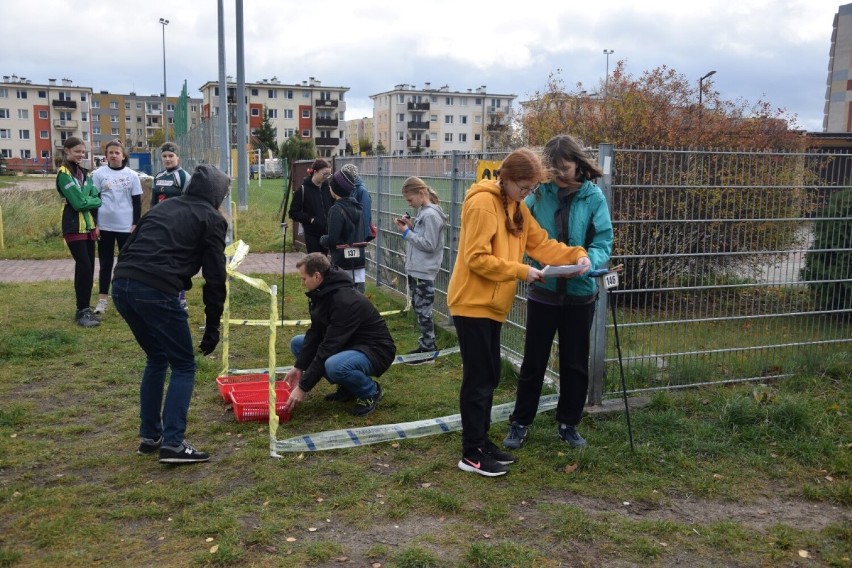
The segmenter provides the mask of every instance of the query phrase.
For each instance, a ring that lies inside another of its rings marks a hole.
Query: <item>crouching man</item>
[[[205,355],[212,353],[219,341],[219,328],[226,292],[226,276],[224,251],[227,222],[218,209],[229,192],[230,178],[213,166],[201,165],[196,168],[183,195],[163,201],[144,215],[120,253],[113,277],[113,299],[116,309],[126,322],[147,357],[140,387],[140,435],[142,440],[137,452],[141,455],[159,452],[159,462],[176,464],[202,462],[209,460],[208,453],[196,450],[184,438],[196,371],[193,346],[187,313],[179,303],[178,292],[191,289],[191,279],[200,269],[205,280],[203,291],[206,318],[205,333],[198,349]],[[172,367],[168,388],[163,399],[166,371]]]
[[[307,393],[324,377],[338,388],[336,392],[326,395],[324,400],[345,402],[355,400],[351,413],[357,416],[364,416],[374,411],[383,394],[381,386],[371,377],[381,375],[389,368],[396,354],[396,348],[385,321],[367,297],[354,289],[352,279],[344,270],[332,265],[327,257],[320,253],[310,253],[297,262],[300,279],[309,300],[311,325],[305,334],[294,337],[291,342],[291,350],[296,358],[293,369],[284,378],[293,387],[285,410],[290,411],[305,399]]]

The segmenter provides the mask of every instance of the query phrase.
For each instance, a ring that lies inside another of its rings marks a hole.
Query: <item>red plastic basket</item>
[[[230,403],[230,393],[235,390],[246,391],[250,391],[263,390],[268,388],[268,376],[262,373],[260,374],[250,374],[230,376],[221,376],[216,379],[217,386],[221,396],[226,403]]]
[[[232,390],[229,395],[235,417],[238,422],[251,421],[266,421],[269,417],[269,388],[261,390]],[[276,413],[281,421],[286,423],[290,418],[290,413],[284,411],[284,407],[290,395],[290,386],[284,382],[278,382],[275,387],[276,397]]]

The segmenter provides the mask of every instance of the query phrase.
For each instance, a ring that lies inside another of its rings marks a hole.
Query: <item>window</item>
[[[403,94],[398,94],[397,97],[397,102],[401,104],[404,103],[405,103],[405,95]]]
[[[438,119],[436,114],[432,114],[431,116],[430,114],[430,122],[437,122]]]
[[[137,136],[143,136],[143,129],[139,128],[137,128],[136,132]]]
[[[308,109],[304,109],[301,114],[302,118],[310,118],[310,110]]]
[[[89,133],[86,131],[85,130],[82,134],[82,140],[84,141],[88,141],[89,139]]]
[[[260,115],[260,110],[257,108],[251,108],[251,116],[254,117],[259,117]]]
[[[284,114],[283,118],[286,119],[293,119],[294,117],[294,113],[292,109],[284,109],[283,114]]]
[[[433,103],[437,103],[437,96],[433,95],[430,98],[430,102]]]
[[[10,158],[12,157],[12,153],[11,149],[4,149],[0,150],[0,155],[5,158]]]
[[[80,99],[82,102],[86,102],[87,101],[87,97],[86,93],[81,93]]]
[[[62,120],[72,120],[72,112],[68,111],[60,111],[59,114],[59,119]]]
[[[20,151],[20,157],[23,159],[32,159],[31,150],[27,149],[23,149],[21,150]]]
[[[9,129],[0,129],[0,139],[11,139],[11,130]]]
[[[116,101],[110,101],[110,109],[117,110],[118,108],[118,102]]]
[[[276,119],[278,118],[278,114],[277,109],[268,109],[267,111],[267,115],[269,119]]]
[[[125,102],[124,107],[126,111],[132,110],[131,109],[131,104],[129,102]]]
[[[500,99],[492,98],[491,101],[491,105],[489,105],[493,108],[500,108],[502,100]]]
[[[141,111],[142,109],[142,104],[141,102],[137,102],[136,105],[136,109],[137,111]]]
[[[445,133],[444,136],[444,141],[447,142],[452,142],[453,140],[453,133]]]
[[[398,113],[397,116],[397,121],[398,123],[402,123],[405,122],[405,114],[403,113]]]
[[[291,128],[287,128],[289,129],[284,129],[284,139],[288,139],[294,136],[295,134],[295,130]]]
[[[278,93],[277,90],[273,89],[268,89],[268,97],[269,99],[273,99],[277,98]]]
[[[218,96],[219,94],[219,89],[218,87],[214,87],[214,96]]]
[[[453,124],[453,115],[446,115],[445,118],[445,124]]]
[[[479,133],[475,133],[474,136],[474,141],[481,141],[481,134]]]
[[[459,123],[462,124],[466,124],[468,123],[467,119],[467,115],[460,115],[459,118],[460,119]]]
[[[8,89],[6,88],[0,88],[0,98],[8,98]]]
[[[99,101],[97,100],[93,100],[91,106],[92,109],[98,109],[100,108]]]
[[[460,105],[463,106],[467,106],[469,101],[469,98],[467,97],[460,97]]]
[[[29,140],[30,138],[30,131],[27,129],[20,129],[19,132],[19,138],[22,140]]]
[[[125,115],[125,122],[130,122],[132,121],[132,117],[129,115]]]
[[[462,142],[467,142],[467,134],[463,133],[459,133],[458,137],[458,141],[461,143]]]
[[[88,120],[88,113],[86,112],[82,112],[81,115],[81,121],[83,122],[87,122]]]
[[[43,90],[39,90],[38,93],[38,98],[42,98],[43,99],[47,98],[47,91]]]
[[[49,132],[46,130],[41,130],[39,134],[40,139],[48,139],[49,137]]]
[[[480,115],[475,115],[474,119],[474,123],[477,124],[482,124],[482,116]]]
[[[10,114],[9,109],[1,108],[0,109],[0,119],[8,119],[10,118]]]
[[[482,104],[482,98],[477,97],[476,99],[475,97],[475,105],[477,106],[481,106]]]
[[[302,132],[302,137],[305,138],[309,138],[311,135],[311,133],[310,129],[303,129]]]
[[[142,117],[141,116],[137,116],[136,118],[136,122],[139,123],[143,122],[142,121]]]
[[[452,106],[454,103],[454,98],[452,97],[446,97],[445,100],[445,104],[449,106]]]
[[[48,150],[42,150],[41,153],[41,157],[45,159],[49,159],[50,157],[50,151]]]
[[[111,135],[116,136],[120,135],[119,134],[119,128],[112,128],[111,131]]]
[[[119,122],[118,121],[118,115],[111,115],[110,118],[110,122],[115,123]]]
[[[311,95],[311,92],[308,90],[303,90],[302,93],[302,98],[307,99],[309,99]]]
[[[170,103],[166,105],[167,112],[168,111],[174,112],[175,108],[175,105],[172,103]]]
[[[289,99],[293,99],[294,95],[293,90],[286,90],[285,93],[285,97],[283,98]]]
[[[28,94],[26,90],[17,89],[16,91],[16,95],[18,99],[27,99]]]
[[[101,133],[101,128],[98,126],[93,126],[93,134],[98,135],[102,134]]]
[[[259,96],[259,89],[255,88],[252,88],[251,91],[251,96],[255,97]]]
[[[70,101],[72,100],[70,92],[63,91],[59,91],[58,95],[60,101]]]
[[[429,132],[429,139],[433,141],[436,141],[437,139],[437,132]]]
[[[44,110],[39,110],[38,115],[39,119],[47,119],[48,117],[48,111]]]

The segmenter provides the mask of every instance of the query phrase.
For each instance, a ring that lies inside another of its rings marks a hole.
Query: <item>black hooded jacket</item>
[[[191,290],[191,278],[201,270],[204,278],[203,298],[207,323],[218,328],[224,304],[226,275],[224,250],[227,222],[218,209],[228,193],[230,181],[228,176],[211,165],[201,165],[196,168],[183,195],[163,201],[144,215],[120,252],[114,273],[113,279],[127,278],[143,282],[156,289],[177,295],[182,290]]]
[[[331,266],[322,283],[312,291],[308,292],[311,326],[306,332],[302,350],[293,366],[304,371],[299,386],[304,391],[310,391],[325,374],[325,362],[330,357],[345,350],[356,350],[367,356],[373,367],[375,376],[380,376],[389,368],[396,354],[396,348],[385,321],[368,298],[353,288],[352,280],[346,272],[335,266]]]
[[[331,262],[335,265],[348,270],[364,268],[366,264],[366,256],[364,252],[365,243],[359,247],[358,256],[346,256],[343,249],[338,247],[342,245],[347,245],[351,246],[355,243],[364,243],[361,222],[362,209],[361,204],[351,197],[338,199],[329,211],[327,227],[327,234],[320,237],[320,244],[330,251]]]
[[[315,186],[310,175],[305,177],[301,186],[294,193],[293,200],[288,212],[289,217],[302,225],[305,232],[318,238],[327,233],[327,221],[328,213],[334,202],[330,192],[329,182],[324,182],[320,187]]]

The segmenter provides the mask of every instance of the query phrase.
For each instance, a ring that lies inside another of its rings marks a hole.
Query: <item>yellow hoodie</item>
[[[499,185],[489,179],[473,185],[466,194],[462,208],[459,250],[448,288],[448,307],[453,316],[479,317],[504,322],[514,300],[518,280],[525,280],[531,267],[522,262],[524,253],[544,265],[574,264],[587,254],[584,248],[577,246],[568,246],[548,237],[547,233],[536,221],[525,204],[509,200],[508,211],[510,219],[519,206],[524,219],[522,235],[514,236],[507,230]]]

